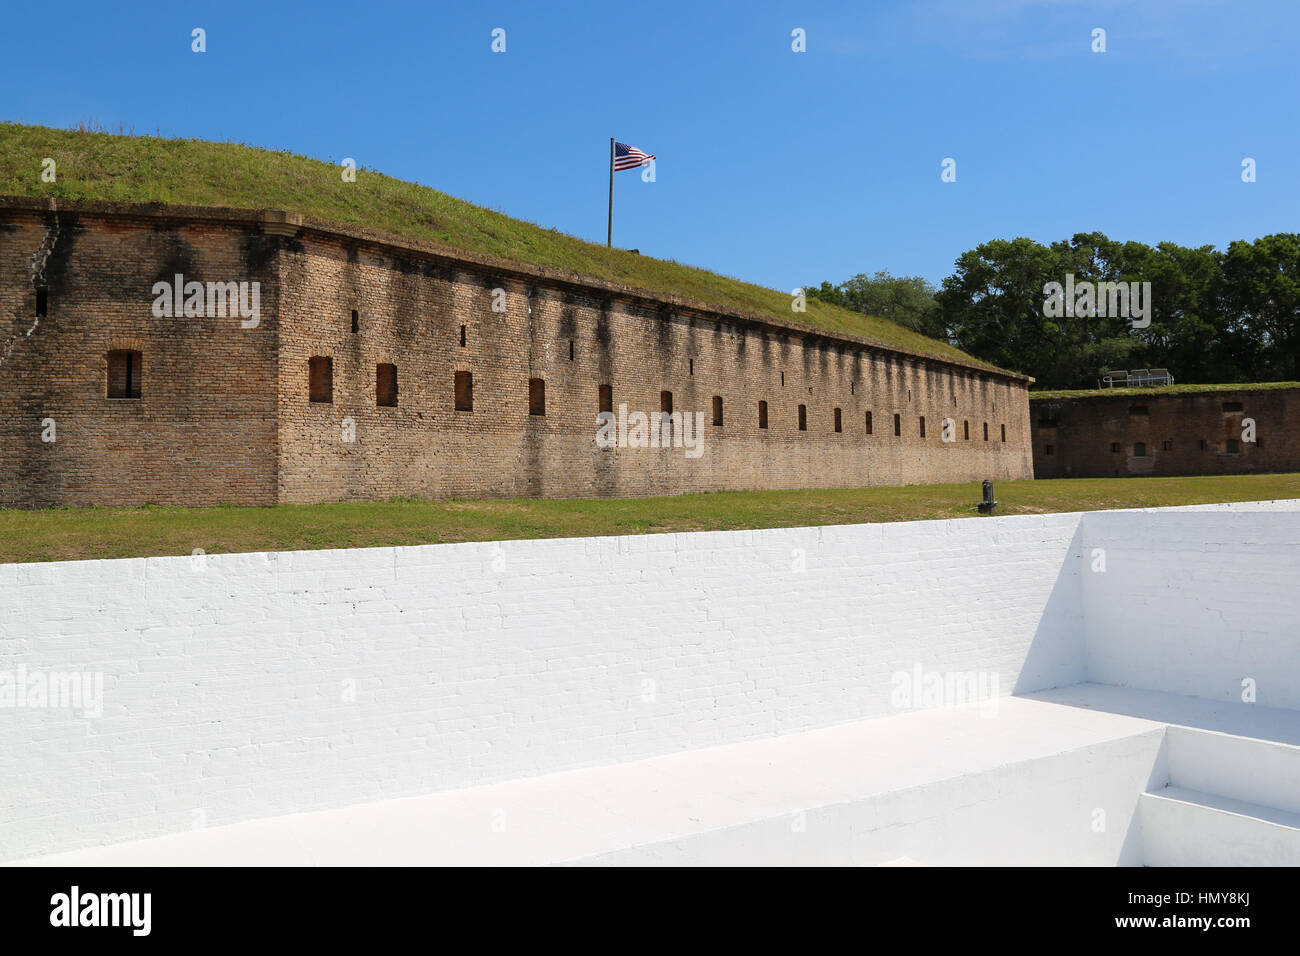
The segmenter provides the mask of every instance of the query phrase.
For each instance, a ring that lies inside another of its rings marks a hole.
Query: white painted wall
[[[1244,681],[1253,682],[1256,704],[1300,710],[1300,514],[1285,511],[1233,513],[1152,512],[1090,513],[1082,526],[1085,556],[1082,589],[1088,676],[1092,681],[1226,701],[1243,701]],[[1097,554],[1104,552],[1105,572],[1092,571]]]
[[[1001,695],[1075,684],[1087,678],[1080,578],[1083,516],[1076,514],[778,530],[260,554],[0,566],[0,673],[91,672],[103,677],[102,715],[91,719],[67,708],[0,707],[0,859],[11,859],[290,812],[343,806],[782,734],[896,712],[893,673],[977,673],[993,678]]]
[[[1078,515],[757,531],[238,555],[0,566],[0,669],[103,672],[103,716],[89,720],[65,709],[2,709],[0,859],[276,814],[363,802],[784,733],[891,713],[892,674],[916,669],[996,673],[1001,694],[1075,683],[1085,674],[1081,648],[1069,639],[1077,628],[1077,573],[1063,571]]]

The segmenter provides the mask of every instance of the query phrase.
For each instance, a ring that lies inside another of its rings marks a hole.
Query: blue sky
[[[0,118],[63,127],[90,117],[107,126],[281,148],[335,162],[343,158],[599,243],[605,236],[608,138],[613,136],[658,155],[656,183],[643,183],[636,171],[617,174],[614,243],[786,290],[804,282],[884,269],[941,281],[961,252],[989,239],[1025,235],[1045,242],[1096,228],[1115,238],[1203,245],[1300,229],[1299,3],[1289,0],[934,0],[840,3],[358,3],[224,0],[220,3],[10,4],[0,45]],[[189,51],[193,27],[207,30],[208,53]],[[1242,158],[1256,159],[1258,182],[1241,182]],[[491,30],[506,29],[506,53],[491,53]],[[941,161],[956,159],[957,182],[941,183]],[[806,30],[807,53],[791,52],[791,30]],[[1107,52],[1092,53],[1092,29],[1106,29]]]

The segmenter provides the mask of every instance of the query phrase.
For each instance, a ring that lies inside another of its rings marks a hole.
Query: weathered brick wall
[[[0,204],[0,503],[6,506],[273,503],[275,499],[275,245],[255,225],[152,214],[137,218],[66,212],[54,213]],[[160,319],[152,317],[154,281],[171,280],[176,272],[197,281],[261,281],[262,321],[258,329],[244,330],[236,319],[199,317]],[[140,398],[108,398],[107,353],[116,348],[141,352],[142,385]],[[28,270],[33,255],[54,226],[58,234],[46,266],[47,316],[36,322],[36,293]]]
[[[1029,477],[1026,387],[1018,380],[947,366],[796,331],[765,328],[589,289],[574,289],[405,256],[401,250],[309,233],[284,261],[280,479],[282,500],[300,502],[397,496],[637,496],[727,489],[832,487]],[[692,458],[681,448],[597,447],[600,385],[611,385],[613,408],[654,415],[661,409],[661,391],[671,391],[674,412],[704,413],[701,453]],[[308,367],[311,356],[332,357],[334,393],[330,406],[308,402]],[[376,366],[382,362],[397,365],[399,400],[396,408],[376,407]],[[472,412],[454,410],[455,372],[473,373]],[[529,415],[529,381],[545,380],[546,416]],[[943,442],[941,419],[953,418],[955,441]],[[713,396],[722,398],[723,424],[713,425]],[[493,289],[503,289],[506,311],[493,311]],[[768,428],[759,428],[758,401],[768,402]],[[798,405],[806,405],[807,430],[798,429]],[[345,419],[354,423],[354,441],[345,441]],[[893,414],[900,414],[901,436],[894,437]],[[866,435],[866,411],[872,412],[872,435]],[[351,332],[353,309],[359,314],[358,332]],[[843,431],[833,431],[837,406]]]
[[[1245,386],[1231,391],[1114,396],[1102,394],[1061,399],[1034,399],[1030,403],[1032,417],[1034,472],[1036,478],[1220,474],[1252,472],[1284,472],[1300,470],[1300,389],[1255,389]],[[1255,420],[1255,442],[1244,441],[1243,419]]]
[[[751,488],[831,487],[1030,477],[1027,380],[735,315],[667,297],[652,300],[622,287],[309,221],[304,225],[250,211],[80,203],[61,206],[58,238],[47,267],[48,316],[27,336],[37,309],[28,264],[54,220],[47,206],[32,200],[0,201],[0,356],[0,475],[0,504],[27,506],[310,502],[398,497],[624,496]],[[681,448],[597,447],[600,385],[612,387],[613,408],[657,416],[666,390],[677,413],[704,413],[698,457]],[[254,329],[231,317],[154,318],[152,285],[177,274],[202,282],[260,282],[262,315]],[[138,399],[108,398],[107,352],[112,348],[142,353],[142,393]],[[308,361],[314,355],[332,360],[332,403],[309,402]],[[397,406],[377,403],[376,373],[381,362],[397,368]],[[454,410],[455,372],[473,373],[473,411]],[[545,380],[545,415],[529,415],[529,379]],[[43,420],[56,421],[57,441],[41,442]],[[954,419],[954,442],[942,441],[942,418]],[[768,429],[758,428],[758,401],[768,402]],[[713,396],[722,399],[723,425],[713,425]],[[798,429],[798,405],[806,405],[807,429]],[[834,408],[841,409],[841,432],[834,432]]]

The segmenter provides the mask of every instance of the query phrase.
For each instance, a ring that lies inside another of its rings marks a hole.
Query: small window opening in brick
[[[107,361],[108,372],[107,391],[107,398],[136,399],[141,398],[141,378],[142,356],[139,351],[127,350],[113,350],[108,352]]]
[[[713,412],[713,426],[723,426],[723,400],[721,396],[713,396],[712,400]]]
[[[855,394],[855,382],[851,382],[850,384],[850,388],[851,394]]]
[[[48,291],[45,287],[36,288],[36,309],[35,313],[38,318],[44,318],[47,316],[48,302]]]
[[[468,412],[473,410],[473,388],[472,373],[468,371],[455,371],[454,376],[454,392],[455,410]]]
[[[893,417],[894,435],[896,437],[901,437],[901,417],[900,413],[894,413]]]
[[[1224,412],[1239,412],[1243,411],[1243,402],[1223,402],[1222,407]]]
[[[1168,451],[1172,450],[1172,440],[1164,440],[1162,443],[1162,451]]]
[[[376,365],[376,405],[383,407],[396,407],[398,403],[397,367],[390,363],[381,363]]]
[[[833,427],[835,432],[842,432],[842,410],[838,407],[834,409],[834,423]]]
[[[671,414],[673,410],[673,396],[671,391],[664,390],[660,394],[661,412]]]
[[[798,407],[798,429],[802,431],[807,429],[807,412],[806,405],[800,404]]]
[[[467,326],[462,324],[459,330],[459,345],[464,348],[467,344]]]
[[[599,387],[599,412],[613,412],[612,388],[611,384],[601,384]]]
[[[1134,457],[1145,457],[1147,452],[1145,443],[1141,442],[1134,443],[1134,449],[1133,453]]]
[[[925,416],[919,416],[919,436],[922,438],[926,437],[926,427]]]
[[[963,440],[969,440],[969,424],[968,420],[963,420]]]
[[[693,358],[688,360],[689,366],[688,374],[693,375]]]
[[[865,411],[865,419],[866,435],[873,435],[873,430],[872,411]]]
[[[983,441],[989,441],[989,432],[988,423],[984,421],[982,430],[983,434]]]
[[[768,405],[766,401],[760,400],[758,404],[758,427],[761,429],[768,429]]]
[[[314,403],[332,403],[332,357],[313,356],[309,360],[309,400]]]
[[[1121,447],[1119,443],[1111,443],[1111,453],[1121,453]]]
[[[575,357],[575,349],[573,340],[569,340],[568,346],[569,354],[569,360],[573,361]]]
[[[1054,455],[1054,446],[1050,444],[1044,445],[1044,451],[1045,455],[1050,456]]]
[[[783,370],[780,374],[781,387],[785,387],[785,375]]]
[[[1004,444],[1006,441],[1006,428],[1005,424],[1001,424],[1000,428],[1001,430],[1001,440]]]
[[[359,333],[359,314],[358,310],[351,310],[351,333]]]
[[[1240,448],[1238,439],[1227,439],[1226,442],[1225,449],[1226,453],[1233,454],[1239,453]]]
[[[1207,441],[1204,439],[1199,439],[1199,450],[1204,451],[1207,449]]]
[[[529,382],[529,415],[545,416],[545,380],[538,378],[531,378]]]

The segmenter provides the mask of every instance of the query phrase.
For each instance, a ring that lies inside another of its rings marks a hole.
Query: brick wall
[[[1061,399],[1032,399],[1030,405],[1033,434],[1034,477],[1038,478],[1221,474],[1252,472],[1287,472],[1300,470],[1300,389],[1255,389],[1245,386],[1229,391],[1112,396],[1105,393]],[[1255,420],[1255,442],[1244,441],[1243,419]]]
[[[934,367],[916,358],[873,352],[818,336],[748,326],[639,302],[515,281],[500,275],[402,259],[399,252],[312,235],[286,257],[282,357],[280,478],[283,501],[316,501],[393,496],[586,496],[647,495],[741,488],[841,487],[1027,476],[1025,390],[1020,382],[963,369]],[[675,413],[703,413],[702,443],[698,458],[677,449],[596,447],[600,385],[611,385],[613,406],[655,415],[667,390]],[[307,363],[313,354],[333,357],[335,392],[332,406],[308,402]],[[398,366],[399,400],[396,409],[375,406],[376,366],[382,362]],[[455,371],[473,374],[473,412],[454,410]],[[546,415],[529,415],[529,379],[545,380]],[[954,417],[957,441],[943,442],[940,419]],[[759,428],[758,401],[768,402],[768,429]],[[342,441],[344,418],[355,423],[355,442]],[[723,425],[713,425],[714,396],[722,399]],[[798,428],[798,405],[806,405],[806,431]],[[492,311],[494,288],[507,310]],[[834,432],[834,409],[841,409],[841,432]],[[900,414],[901,436],[894,437],[893,414]],[[866,412],[872,411],[872,435],[866,435]],[[969,440],[962,438],[961,422],[970,421]],[[358,332],[351,332],[353,309],[359,315]]]
[[[67,212],[45,215],[0,207],[0,506],[272,503],[275,499],[276,247],[253,227],[189,217],[108,217]],[[152,315],[154,281],[171,281],[177,272],[195,280],[260,280],[262,321],[257,329],[244,330],[237,320],[201,317],[158,319]],[[141,353],[140,398],[109,398],[107,354],[118,349]],[[36,320],[36,296],[29,273],[30,259],[55,228],[58,234],[46,266],[47,316]]]
[[[81,203],[59,207],[60,236],[49,262],[49,316],[28,336],[36,301],[27,266],[55,217],[35,201],[6,200],[0,207],[0,349],[11,353],[0,367],[0,503],[20,506],[312,502],[396,497],[621,496],[748,488],[835,487],[1030,477],[1027,380],[709,308],[668,296],[651,298],[626,288],[311,221],[301,225],[249,211]],[[235,318],[154,318],[152,284],[178,273],[201,282],[260,281],[261,322],[247,329]],[[657,417],[666,391],[676,413],[703,416],[696,448],[597,447],[600,385],[610,385],[614,410]],[[107,352],[116,348],[142,353],[141,398],[108,398]],[[329,358],[332,402],[310,402],[309,361]],[[396,367],[397,404],[377,401],[378,366]],[[473,411],[454,409],[456,372],[473,375]],[[545,415],[529,414],[530,379],[544,381]],[[57,442],[40,441],[45,418],[57,422]],[[768,402],[768,428],[758,428],[758,401]],[[953,419],[952,441],[943,441],[943,418]],[[714,425],[714,397],[721,399],[722,425]],[[798,429],[798,406],[806,408],[806,430]]]

